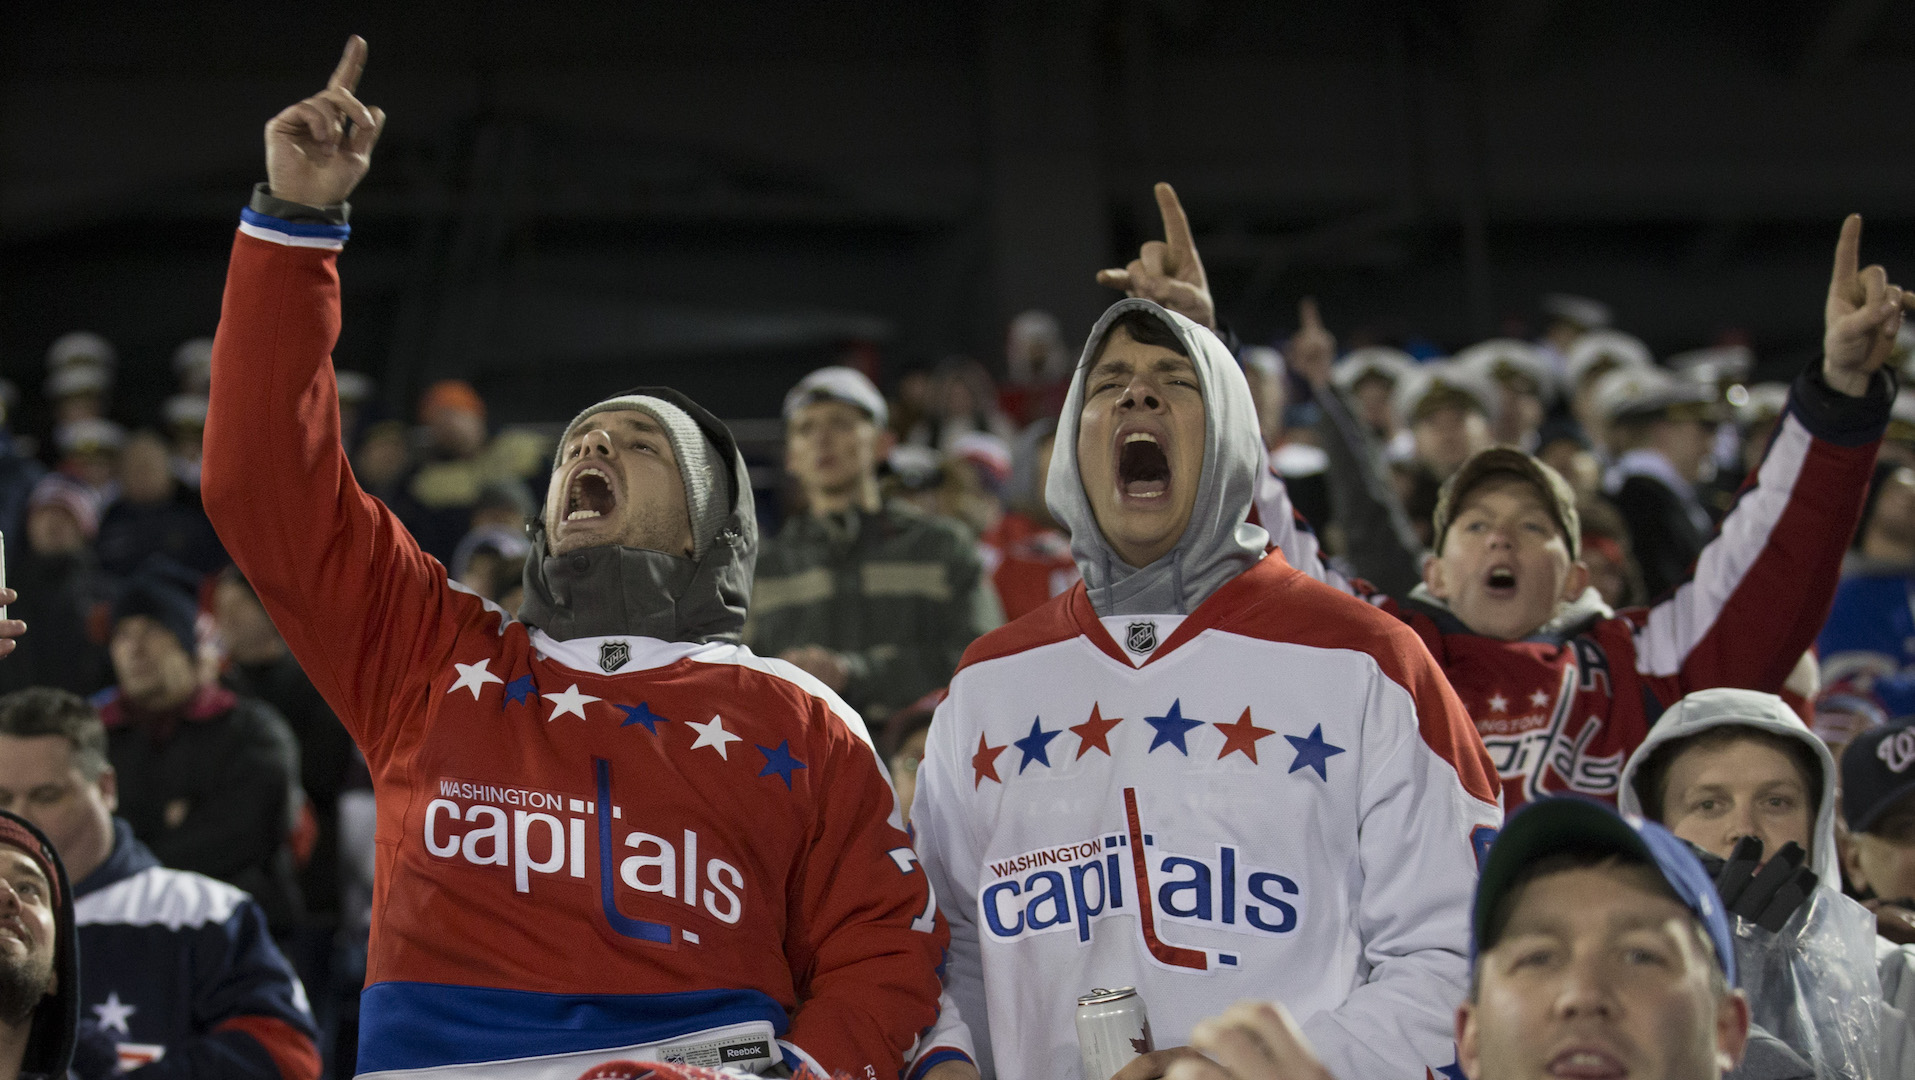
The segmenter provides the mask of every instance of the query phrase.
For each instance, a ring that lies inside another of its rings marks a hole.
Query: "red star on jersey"
[[[1108,732],[1122,722],[1122,718],[1105,719],[1101,717],[1098,705],[1094,703],[1092,713],[1086,722],[1068,729],[1080,737],[1080,746],[1075,757],[1080,759],[1089,750],[1095,748],[1105,753],[1108,758],[1111,753],[1107,740]]]
[[[1251,723],[1250,709],[1246,707],[1238,721],[1232,724],[1213,724],[1225,735],[1226,741],[1218,756],[1219,761],[1232,752],[1242,751],[1253,763],[1259,763],[1255,744],[1261,739],[1275,734],[1274,730],[1257,727]]]
[[[989,747],[984,735],[980,734],[979,748],[972,758],[972,764],[975,772],[974,789],[980,786],[983,779],[988,778],[995,782],[1002,783],[995,769],[995,760],[1006,748],[1006,746]]]

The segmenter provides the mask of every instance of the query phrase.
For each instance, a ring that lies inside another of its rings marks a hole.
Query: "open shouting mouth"
[[[609,473],[594,465],[584,465],[573,472],[568,482],[562,520],[570,524],[609,517],[616,508],[617,498],[614,482]]]
[[[1165,451],[1157,436],[1149,432],[1133,431],[1120,436],[1116,465],[1118,488],[1121,493],[1130,498],[1155,500],[1164,496],[1170,489],[1171,469]]]

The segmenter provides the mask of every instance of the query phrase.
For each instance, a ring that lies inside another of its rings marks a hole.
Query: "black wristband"
[[[341,225],[348,224],[350,204],[344,201],[326,207],[315,207],[282,199],[272,194],[266,182],[259,182],[254,187],[249,206],[254,212],[291,223]]]

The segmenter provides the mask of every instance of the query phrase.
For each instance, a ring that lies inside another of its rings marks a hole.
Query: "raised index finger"
[[[1301,328],[1306,331],[1318,331],[1324,329],[1314,297],[1305,296],[1299,302],[1299,316]]]
[[[364,38],[355,34],[350,36],[340,59],[327,84],[327,89],[340,89],[350,93],[355,90],[364,68],[367,52],[367,43]]]
[[[1186,215],[1172,186],[1166,182],[1158,182],[1154,189],[1164,228],[1167,244],[1175,256],[1177,265],[1185,265],[1187,259],[1195,255],[1195,246]]]
[[[1862,227],[1861,214],[1851,214],[1844,221],[1836,249],[1830,290],[1846,297],[1857,290],[1860,239]]]

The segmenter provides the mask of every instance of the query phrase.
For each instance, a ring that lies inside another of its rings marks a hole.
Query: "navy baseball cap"
[[[1736,982],[1735,955],[1729,923],[1712,881],[1686,845],[1659,825],[1635,815],[1622,815],[1607,805],[1569,795],[1533,801],[1511,817],[1489,850],[1479,880],[1472,917],[1472,960],[1495,942],[1487,940],[1493,914],[1526,866],[1547,856],[1563,853],[1624,855],[1652,866],[1703,926],[1730,984]]]
[[[1844,750],[1841,761],[1842,799],[1844,817],[1851,829],[1858,832],[1871,832],[1887,812],[1907,796],[1915,793],[1915,724],[1903,723],[1875,728],[1855,738]]]

